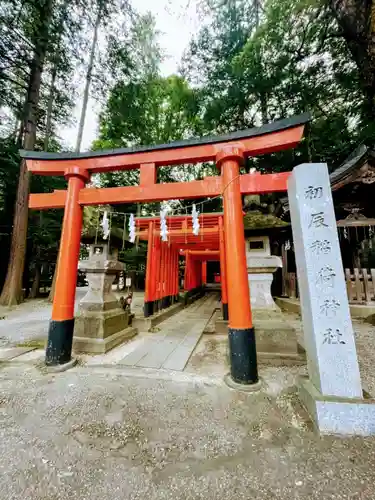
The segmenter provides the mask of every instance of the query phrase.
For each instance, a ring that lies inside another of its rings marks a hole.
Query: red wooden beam
[[[152,202],[176,199],[187,199],[211,197],[222,195],[224,188],[220,176],[212,176],[200,181],[194,181],[182,183],[171,183],[150,185],[107,188],[86,188],[81,190],[79,200],[80,205],[101,205],[123,203]],[[241,194],[253,194],[286,191],[288,179],[290,172],[274,174],[245,174],[240,177]],[[61,208],[65,207],[66,191],[59,190],[52,193],[29,194],[29,209],[39,209]]]

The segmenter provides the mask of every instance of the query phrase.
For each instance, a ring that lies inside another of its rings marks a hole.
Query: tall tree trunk
[[[22,276],[24,272],[28,218],[29,174],[26,167],[26,163],[23,159],[20,164],[20,172],[15,207],[10,255],[6,279],[3,288],[0,298],[0,304],[8,306],[18,304],[22,299]],[[39,102],[42,71],[48,44],[49,28],[52,14],[53,0],[46,0],[45,4],[41,10],[41,26],[38,39],[36,41],[35,49],[31,66],[27,95],[24,108],[24,141],[23,143],[24,149],[33,150],[36,139],[36,113]]]
[[[39,293],[41,276],[41,268],[39,263],[37,263],[35,267],[35,272],[33,284],[29,295],[29,298],[34,298],[38,297]]]
[[[83,99],[81,114],[78,132],[76,147],[76,152],[79,152],[81,148],[82,139],[85,121],[87,109],[89,94],[90,87],[92,78],[92,74],[94,62],[97,43],[98,33],[101,20],[102,4],[100,3],[95,23],[94,30],[94,34],[90,52],[89,62],[86,75],[86,81]]]
[[[53,108],[55,93],[55,86],[57,75],[57,64],[55,64],[52,70],[51,81],[50,92],[48,100],[46,120],[46,132],[44,142],[44,151],[48,151],[49,146],[49,142],[52,130],[52,122]]]
[[[339,25],[350,52],[358,68],[364,93],[366,97],[367,103],[365,111],[368,117],[375,120],[375,0],[330,0],[329,4],[334,15]]]

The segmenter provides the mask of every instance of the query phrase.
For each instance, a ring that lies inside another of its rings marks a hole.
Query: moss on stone
[[[258,210],[252,210],[244,215],[244,226],[245,230],[259,229],[263,229],[280,228],[289,226],[288,223],[275,216],[271,214],[265,214]]]
[[[21,342],[16,345],[16,347],[36,348],[37,349],[44,349],[46,344],[46,340],[44,339],[32,339],[32,340]]]

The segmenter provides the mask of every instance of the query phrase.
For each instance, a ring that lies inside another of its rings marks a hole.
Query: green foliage
[[[138,145],[160,144],[191,136],[199,126],[199,101],[195,92],[191,89],[183,78],[178,76],[173,76],[166,78],[151,76],[150,78],[137,82],[126,83],[122,81],[116,84],[111,90],[105,109],[100,118],[100,129],[99,144],[103,146],[103,141],[112,147],[120,147]],[[94,149],[98,146],[98,142],[94,142]]]
[[[197,82],[200,86],[203,111],[204,128],[211,132],[223,132],[254,126],[309,110],[313,115],[313,121],[306,131],[305,138],[295,150],[250,160],[247,164],[247,169],[254,167],[262,171],[290,170],[295,164],[305,161],[326,161],[331,168],[337,167],[360,141],[374,142],[374,124],[366,118],[364,97],[362,93],[357,69],[352,60],[335,21],[323,0],[268,0],[264,2],[261,17],[254,16],[254,3],[249,0],[233,0],[225,2],[214,0],[211,22],[202,28],[191,44],[185,57],[184,72],[192,82]]]

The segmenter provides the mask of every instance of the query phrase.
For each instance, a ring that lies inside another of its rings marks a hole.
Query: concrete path
[[[215,309],[218,305],[218,295],[212,292],[159,325],[157,333],[153,333],[146,337],[144,342],[122,360],[120,364],[127,366],[135,367],[165,369],[179,371],[183,371],[201,336]]]

